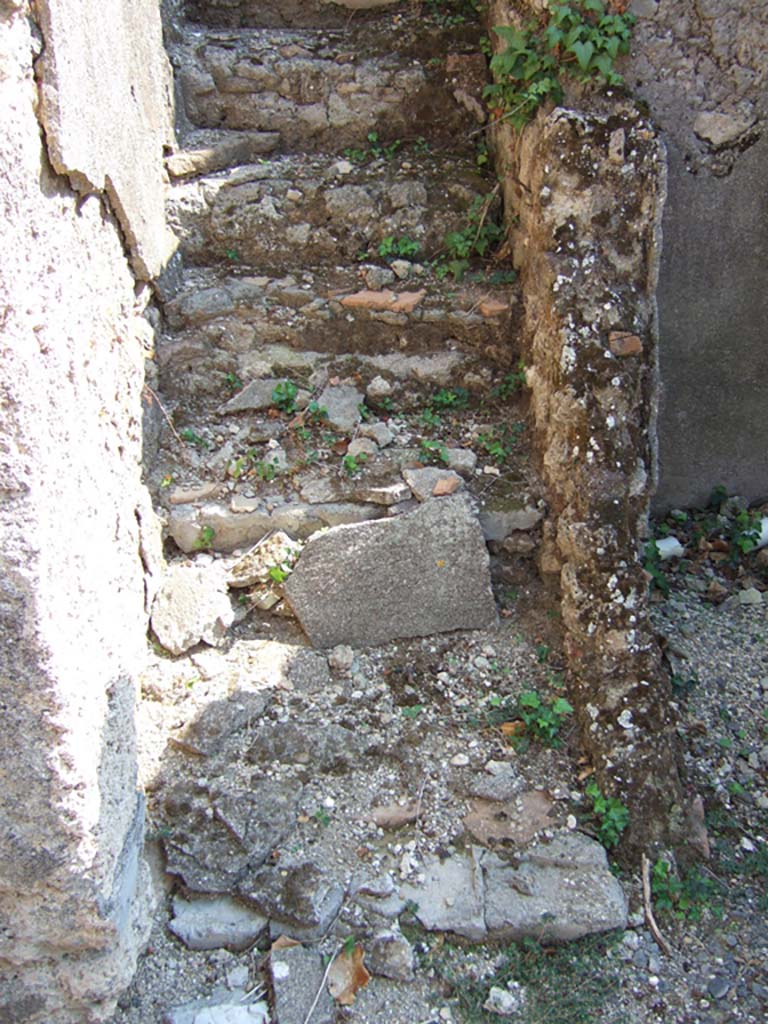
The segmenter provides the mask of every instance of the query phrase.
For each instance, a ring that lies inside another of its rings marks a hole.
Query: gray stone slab
[[[262,378],[251,382],[222,406],[220,411],[225,414],[249,411],[259,411],[267,409],[275,405],[273,394],[275,387],[281,382],[275,378]]]
[[[223,992],[209,999],[199,1000],[173,1009],[162,1016],[163,1024],[269,1024],[270,1018],[267,1004],[263,1000],[242,1004],[243,994],[240,990],[232,993]]]
[[[169,922],[169,929],[191,950],[206,950],[225,948],[240,951],[252,945],[266,930],[268,921],[252,909],[228,897],[188,901],[178,896],[173,899],[174,918]]]
[[[489,937],[508,940],[531,936],[566,941],[589,934],[627,926],[627,901],[619,882],[610,872],[604,848],[598,842],[578,833],[556,836],[551,842],[533,844],[514,862],[506,861],[491,852],[484,853],[482,863],[485,880],[486,920]]]
[[[426,501],[432,496],[437,486],[443,486],[457,490],[463,488],[464,482],[453,470],[430,466],[422,468],[413,469],[407,468],[403,470],[403,476],[409,489],[419,501]]]
[[[238,892],[253,906],[270,919],[270,930],[273,937],[284,934],[300,941],[313,941],[322,937],[331,926],[340,910],[344,896],[344,887],[314,863],[308,861],[273,868],[268,865],[254,872],[245,872],[238,883]]]
[[[273,950],[270,955],[270,971],[275,1003],[275,1013],[277,1024],[305,1024],[318,991],[320,995],[311,1017],[312,1024],[332,1024],[336,1017],[335,1005],[323,982],[325,968],[319,953],[301,946],[296,946],[285,949]]]
[[[421,885],[403,885],[399,892],[403,898],[417,905],[416,916],[422,925],[429,930],[453,932],[474,941],[483,941],[487,936],[485,917],[485,881],[481,865],[482,847],[471,847],[469,853],[455,856],[442,861],[437,856],[425,856],[424,867],[425,882]]]
[[[364,400],[364,394],[351,385],[327,386],[318,398],[318,406],[326,410],[329,425],[341,431],[349,431],[354,429],[360,421],[361,417],[359,406]]]
[[[467,499],[458,495],[429,501],[411,513],[389,519],[331,529],[310,539],[286,585],[286,594],[302,626],[317,647],[331,647],[342,642],[361,647],[395,639],[463,629],[485,628],[496,623],[496,611],[491,590],[488,554],[478,522]]]

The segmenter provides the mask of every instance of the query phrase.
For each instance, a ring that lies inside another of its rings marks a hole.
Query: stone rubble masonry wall
[[[143,160],[130,161],[116,137],[131,115],[120,106],[134,84],[139,101],[143,77],[161,73],[163,55],[144,48],[160,33],[156,0],[36,4],[34,13],[26,0],[0,0],[0,205],[4,230],[0,268],[0,855],[0,1022],[43,1021],[56,1024],[103,1020],[133,973],[139,947],[147,935],[151,897],[142,858],[144,800],[137,787],[134,725],[137,669],[144,654],[146,625],[143,556],[152,538],[140,535],[140,519],[149,519],[148,498],[141,484],[141,402],[145,351],[153,337],[144,313],[150,289],[137,286],[123,246],[131,232],[136,266],[159,268],[161,225],[148,223],[160,208],[159,173],[143,177],[143,166],[162,160],[161,127]],[[42,120],[34,64],[43,47],[47,55],[36,71],[60,76],[46,80],[46,117]],[[45,143],[57,134],[56,150],[69,175],[55,173]],[[76,193],[69,178],[79,182],[81,157],[83,178],[107,192]],[[73,119],[83,115],[88,132],[71,148]],[[109,49],[109,63],[100,67],[93,61]],[[121,203],[120,224],[112,212],[112,201]]]
[[[768,368],[766,267],[768,263],[768,138],[765,128],[768,111],[768,4],[754,0],[633,0],[631,8],[638,17],[630,53],[620,67],[631,90],[648,104],[652,118],[662,131],[669,153],[669,176],[659,288],[661,398],[659,420],[660,480],[655,502],[659,510],[703,504],[717,483],[756,501],[768,497],[768,422],[764,414]]]
[[[664,147],[650,122],[630,103],[616,100],[601,104],[601,111],[543,110],[519,136],[507,125],[495,131],[496,162],[505,183],[507,208],[520,218],[512,237],[526,306],[525,340],[536,449],[547,488],[550,513],[542,556],[542,570],[559,573],[567,654],[585,742],[604,791],[617,794],[628,804],[636,825],[629,844],[641,847],[665,838],[670,809],[681,799],[666,681],[646,612],[647,585],[638,557],[652,490],[657,341],[655,299],[660,221],[665,185]],[[492,12],[492,25],[512,20],[501,2]]]

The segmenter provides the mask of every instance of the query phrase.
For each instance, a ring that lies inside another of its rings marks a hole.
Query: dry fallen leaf
[[[300,945],[300,942],[291,938],[286,935],[281,935],[274,941],[270,947],[271,951],[276,951],[293,947],[294,946]]]
[[[356,944],[351,954],[341,953],[332,964],[328,972],[327,981],[328,990],[333,998],[341,1005],[347,1006],[353,1004],[357,992],[368,984],[371,976],[363,964],[365,953],[362,946]]]
[[[587,767],[580,771],[577,777],[579,781],[583,781],[594,773],[594,767]]]
[[[501,724],[501,731],[504,736],[514,736],[519,735],[525,732],[525,723],[521,720],[516,720],[509,722],[505,722]]]

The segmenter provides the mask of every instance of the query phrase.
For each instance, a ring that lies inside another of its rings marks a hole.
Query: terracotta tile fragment
[[[609,346],[611,351],[616,357],[621,358],[637,355],[642,353],[643,349],[643,344],[639,336],[630,332],[622,331],[612,331],[609,335]]]

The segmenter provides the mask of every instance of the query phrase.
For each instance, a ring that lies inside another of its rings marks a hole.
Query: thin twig
[[[316,1007],[326,983],[330,968],[341,951],[343,946],[339,945],[329,961],[314,1000],[304,1020],[303,1024],[308,1024]]]
[[[414,824],[418,826],[419,819],[421,815],[422,803],[423,796],[428,776],[425,772],[425,774],[421,784],[417,799],[416,808],[416,815]]]
[[[646,922],[655,940],[663,952],[668,956],[672,956],[672,949],[662,934],[655,920],[653,913],[651,899],[650,870],[650,863],[645,853],[641,854],[642,882],[644,909]]]
[[[172,433],[179,444],[183,445],[184,443],[174,426],[170,417],[159,398],[152,388],[148,384],[144,383],[144,388],[158,405]]]

